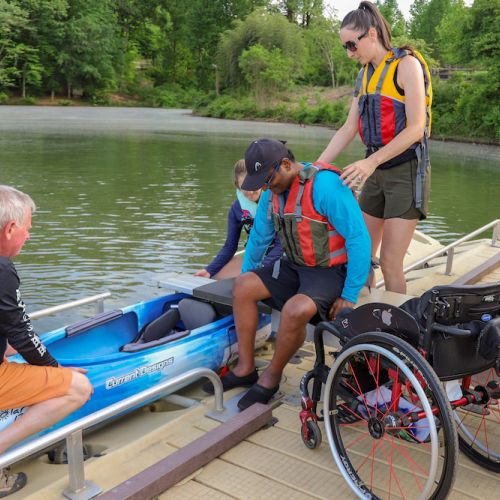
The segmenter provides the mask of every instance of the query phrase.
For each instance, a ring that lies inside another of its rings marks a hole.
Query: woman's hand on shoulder
[[[372,157],[369,157],[353,163],[344,168],[340,178],[344,182],[342,183],[352,189],[356,186],[361,189],[366,181],[374,172],[378,165]]]
[[[206,269],[201,269],[203,270],[200,270],[195,273],[194,272],[194,276],[208,278],[210,278],[210,275]]]

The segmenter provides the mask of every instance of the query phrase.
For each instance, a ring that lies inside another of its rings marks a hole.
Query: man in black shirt
[[[20,294],[18,275],[11,259],[18,255],[29,236],[32,214],[35,210],[35,205],[29,196],[9,186],[0,185],[0,361],[0,402],[0,410],[28,407],[27,411],[11,424],[0,432],[0,454],[16,443],[54,424],[84,404],[90,397],[92,389],[83,369],[75,368],[62,368],[52,356],[34,331]],[[21,472],[13,475],[7,468],[0,471],[0,498],[16,492],[26,484],[26,475]],[[9,350],[14,349],[26,360],[27,364],[9,363],[5,355],[10,344]]]

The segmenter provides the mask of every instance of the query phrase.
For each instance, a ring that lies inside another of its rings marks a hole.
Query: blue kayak
[[[195,368],[207,368],[217,371],[237,357],[237,337],[231,308],[226,305],[210,303],[185,294],[171,294],[113,311],[106,312],[84,321],[44,334],[43,342],[62,366],[81,367],[88,370],[87,375],[95,390],[90,400],[78,410],[40,435],[85,416],[171,378]],[[269,314],[259,313],[256,347],[262,345],[271,335],[271,320]],[[27,409],[14,409],[0,412],[0,430],[20,416]],[[9,361],[24,362],[17,354]]]

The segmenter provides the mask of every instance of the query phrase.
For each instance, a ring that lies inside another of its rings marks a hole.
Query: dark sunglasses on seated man
[[[281,165],[281,162],[284,160],[280,160],[276,165],[269,176],[267,178],[265,182],[263,187],[269,187],[276,173]]]
[[[357,45],[359,41],[365,37],[368,33],[368,31],[365,31],[365,32],[356,38],[355,41],[348,41],[343,44],[342,45],[343,48],[352,52],[358,51],[357,50]]]

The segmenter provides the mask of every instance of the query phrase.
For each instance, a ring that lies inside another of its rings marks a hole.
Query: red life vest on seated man
[[[298,265],[314,267],[330,267],[348,262],[344,239],[326,217],[317,212],[314,207],[312,192],[315,176],[320,170],[329,170],[339,175],[341,172],[338,168],[328,164],[318,162],[303,168],[298,174],[293,181],[286,203],[283,195],[276,195],[270,192],[269,199],[269,214],[273,216],[274,226],[288,260]]]

